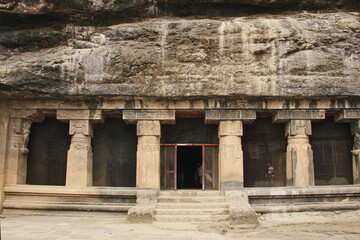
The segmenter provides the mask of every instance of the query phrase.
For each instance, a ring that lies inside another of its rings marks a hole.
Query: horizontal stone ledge
[[[357,194],[360,195],[360,185],[338,185],[334,186],[319,186],[303,188],[299,187],[262,187],[248,188],[244,188],[244,191],[248,194],[249,198],[269,196],[273,197],[288,196],[298,196],[331,195]]]
[[[273,122],[276,123],[281,123],[285,122],[289,120],[321,120],[325,119],[325,110],[282,110],[276,112],[273,117]]]
[[[57,112],[57,119],[62,121],[75,120],[91,120],[94,122],[103,122],[104,118],[103,115],[102,110],[94,110],[74,109],[64,110],[62,109],[58,109]]]
[[[280,204],[276,205],[260,205],[262,206],[256,205],[251,205],[256,212],[261,214],[268,213],[274,213],[295,212],[320,211],[327,211],[348,210],[356,210],[360,209],[360,203],[358,202],[334,202],[330,203],[323,203],[301,204],[284,206],[280,206]]]
[[[175,110],[124,110],[123,113],[123,120],[127,123],[128,123],[132,124],[137,122],[138,121],[147,121],[145,120],[154,121],[159,121],[163,124],[175,124]]]
[[[220,122],[218,121],[233,121],[238,120],[250,123],[256,119],[256,111],[254,110],[206,110],[205,113],[205,123],[209,124],[218,123]]]
[[[58,186],[36,185],[24,185],[18,184],[16,185],[6,185],[4,192],[7,195],[35,195],[58,196],[72,196],[76,195],[93,196],[99,196],[103,195],[108,196],[137,196],[137,189],[134,187],[90,187],[74,187]]]
[[[336,114],[335,117],[335,122],[340,122],[338,123],[346,122],[350,122],[352,120],[359,120],[360,118],[360,110],[342,110],[342,111]]]
[[[85,211],[108,212],[127,212],[131,208],[136,204],[125,203],[127,204],[116,204],[102,203],[98,204],[94,203],[90,204],[85,202],[46,202],[47,201],[39,202],[15,201],[6,200],[3,205],[4,209],[11,209],[34,210],[46,210],[69,211]]]

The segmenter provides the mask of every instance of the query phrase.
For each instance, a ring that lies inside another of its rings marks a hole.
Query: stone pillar
[[[219,151],[220,173],[221,191],[232,189],[242,188],[244,186],[243,167],[243,153],[241,143],[241,137],[243,134],[243,125],[242,121],[220,121],[219,128]]]
[[[360,121],[359,119],[351,122],[351,129],[352,133],[354,136],[354,144],[352,152],[353,173],[353,184],[360,184]]]
[[[11,112],[10,127],[10,131],[9,136],[10,136],[7,156],[6,183],[9,184],[26,184],[27,168],[27,157],[29,150],[28,151],[27,146],[29,139],[30,129],[32,122],[42,122],[45,117],[35,110],[14,110]]]
[[[69,134],[74,136],[72,136],[70,148],[68,152],[67,166],[66,179],[66,186],[92,186],[92,149],[91,145],[92,129],[92,125],[89,120],[70,120]]]
[[[244,185],[243,162],[243,154],[241,142],[241,137],[243,134],[243,122],[250,123],[256,119],[256,112],[253,110],[207,110],[205,114],[205,123],[211,124],[215,124],[219,123],[218,135],[219,137],[219,165],[220,187],[223,194],[227,190],[233,190],[242,189]]]
[[[9,128],[10,111],[9,106],[9,102],[5,100],[3,100],[0,104],[0,212],[2,212],[2,204],[4,200],[4,189],[6,182],[6,177],[5,179],[6,174],[5,163],[6,161],[7,147]]]
[[[138,138],[137,155],[137,163],[136,186],[139,188],[160,189],[160,136],[161,134],[160,121],[141,120],[137,122],[137,134]]]
[[[288,142],[286,156],[286,161],[287,185],[293,186],[304,187],[313,186],[315,185],[314,170],[313,158],[313,154],[309,140],[308,136],[312,134],[311,125],[311,120],[290,120],[286,125],[286,133],[285,133],[288,138]]]
[[[351,131],[354,136],[354,143],[352,151],[353,177],[353,184],[360,184],[360,110],[342,110],[335,115],[335,121],[341,123],[351,123]]]
[[[92,122],[103,122],[103,115],[101,110],[77,109],[68,109],[64,110],[60,109],[57,112],[57,119],[58,119],[64,122],[69,122],[69,134],[72,135],[71,143],[67,158],[66,186],[82,186],[80,187],[92,186],[92,165],[93,167],[92,158],[93,158],[91,142],[92,134]]]
[[[160,190],[160,144],[161,128],[160,123],[165,124],[171,124],[175,123],[175,110],[123,110],[123,118],[126,123],[130,124],[137,123],[137,129],[138,142],[137,151],[137,163],[136,186],[139,188],[153,189]]]
[[[286,168],[287,186],[291,186],[306,187],[315,185],[313,154],[308,136],[312,134],[311,124],[311,120],[318,121],[325,119],[325,110],[282,110],[275,113],[273,117],[273,123],[286,123],[285,134],[288,138],[288,142],[286,156]]]

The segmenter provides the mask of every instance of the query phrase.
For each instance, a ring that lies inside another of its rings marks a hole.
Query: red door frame
[[[206,171],[205,162],[205,147],[210,146],[217,147],[220,145],[218,144],[161,144],[161,146],[168,147],[172,147],[176,148],[174,150],[175,157],[174,155],[174,170],[172,171],[167,171],[166,168],[166,147],[165,150],[164,169],[165,177],[164,181],[164,185],[167,186],[166,183],[166,174],[169,173],[173,173],[174,175],[174,189],[176,192],[177,188],[177,147],[180,146],[201,146],[202,148],[202,190],[205,190],[205,175]],[[209,171],[209,172],[213,172],[214,170],[214,166],[212,167],[213,171]]]

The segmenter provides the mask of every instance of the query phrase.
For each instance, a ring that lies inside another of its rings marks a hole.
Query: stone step
[[[227,221],[229,216],[227,215],[229,214],[221,215],[204,214],[202,215],[155,215],[155,221],[162,222],[214,222]]]
[[[205,202],[197,203],[182,203],[182,202],[174,204],[175,203],[161,202],[156,204],[156,209],[203,209],[222,208],[227,208],[229,207],[229,203],[223,202],[215,202],[209,203]]]
[[[360,209],[360,202],[332,202],[324,203],[326,202],[321,202],[319,203],[296,204],[286,204],[278,205],[280,204],[274,205],[268,205],[252,204],[252,206],[257,213],[275,213],[292,212],[315,211],[325,211],[348,210],[356,210]]]
[[[200,208],[202,209],[195,208],[171,209],[158,209],[158,207],[155,211],[155,214],[160,215],[196,215],[221,214],[229,214],[229,209],[225,208]]]
[[[231,225],[229,221],[224,221],[222,222],[217,223],[209,222],[153,222],[153,226],[156,228],[167,230],[184,231],[201,231],[205,229],[211,229],[213,230],[214,228],[221,229],[226,229]]]
[[[173,196],[196,197],[196,196],[201,197],[205,197],[220,196],[220,191],[208,190],[204,191],[198,190],[179,190],[175,191],[171,190],[172,191],[161,191],[159,196],[164,197],[169,196]]]
[[[152,225],[157,228],[165,230],[186,231],[198,231],[199,224],[200,225],[205,223],[189,222],[153,222],[153,224]],[[211,224],[210,222],[209,224]]]
[[[160,196],[158,199],[159,204],[160,202],[185,203],[183,202],[193,203],[202,203],[221,202],[225,202],[226,198],[222,196],[206,197],[190,197],[172,196]]]

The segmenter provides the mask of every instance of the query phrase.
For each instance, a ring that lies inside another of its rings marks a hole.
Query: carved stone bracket
[[[285,129],[285,137],[289,136],[304,135],[308,135],[306,136],[312,135],[311,121],[309,120],[291,120],[286,124]]]

